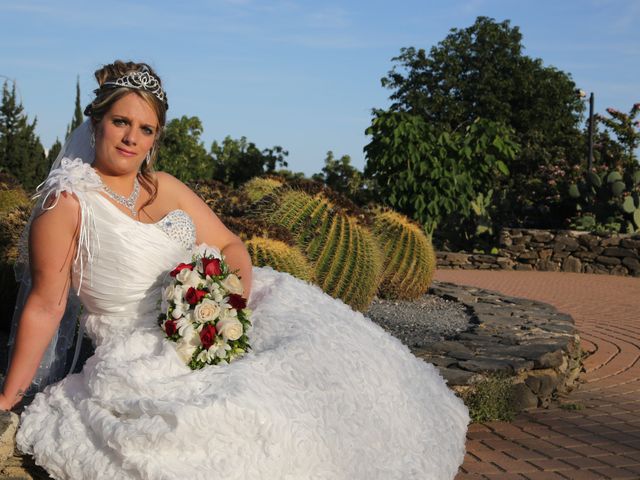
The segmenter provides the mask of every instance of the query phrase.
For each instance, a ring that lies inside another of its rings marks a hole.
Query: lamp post
[[[591,171],[593,160],[593,147],[594,125],[594,94],[595,93],[591,92],[589,98],[589,137],[588,160],[588,171]]]
[[[587,171],[591,171],[592,166],[593,162],[593,147],[594,125],[594,94],[592,91],[589,96],[589,108],[588,131],[588,148],[587,167]],[[576,94],[577,93],[580,99],[586,98],[586,93],[582,90],[577,90]]]

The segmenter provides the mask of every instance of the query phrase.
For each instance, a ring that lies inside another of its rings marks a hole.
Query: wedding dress
[[[404,345],[359,313],[310,284],[269,268],[253,268],[251,351],[233,363],[191,371],[178,357],[173,343],[165,339],[157,323],[161,285],[170,268],[188,259],[195,239],[193,223],[183,211],[175,211],[156,224],[143,224],[125,215],[96,190],[76,191],[86,215],[85,222],[94,247],[90,259],[84,254],[81,285],[78,261],[74,266],[73,281],[83,306],[82,322],[95,346],[95,354],[87,360],[81,373],[70,375],[39,393],[23,413],[16,444],[56,479],[407,479],[436,480],[453,479],[464,457],[468,410],[448,387],[434,366],[414,357]],[[80,177],[75,162],[62,162],[66,180]]]

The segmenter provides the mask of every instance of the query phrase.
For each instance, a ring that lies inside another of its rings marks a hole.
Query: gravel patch
[[[414,301],[374,299],[365,315],[410,348],[418,348],[430,343],[449,339],[458,333],[465,331],[470,327],[470,318],[464,306],[458,302],[447,300],[435,295],[426,294]]]

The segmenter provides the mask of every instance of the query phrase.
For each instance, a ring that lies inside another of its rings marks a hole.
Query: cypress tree
[[[81,106],[80,93],[79,77],[78,75],[76,86],[76,93],[74,113],[71,122],[67,127],[66,138],[68,138],[71,132],[76,128],[82,124],[84,120],[83,113]]]
[[[57,137],[56,140],[47,153],[47,162],[46,162],[49,168],[50,168],[54,161],[56,159],[62,148],[62,144]]]
[[[47,167],[44,149],[35,133],[37,118],[30,124],[21,103],[16,100],[16,84],[10,90],[6,81],[2,93],[2,103],[0,107],[0,169],[6,171],[18,179],[26,190],[32,190],[46,175]]]

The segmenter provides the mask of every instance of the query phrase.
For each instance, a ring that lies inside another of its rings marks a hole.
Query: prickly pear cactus
[[[296,277],[306,281],[312,281],[313,277],[313,269],[304,255],[297,247],[288,245],[281,241],[273,239],[261,237],[255,237],[245,242],[253,263],[255,266],[269,266],[276,270],[289,273]]]
[[[407,217],[392,210],[384,209],[376,209],[374,213],[374,223],[372,229],[381,248],[384,260],[384,269],[378,294],[382,297],[400,299],[416,299],[427,291],[432,280],[436,267],[436,258],[432,243],[421,228]]]
[[[608,172],[604,171],[600,173],[588,172],[585,181],[570,185],[568,194],[576,201],[576,216],[572,219],[571,226],[578,229],[596,231],[610,231],[630,233],[640,232],[640,170],[621,173],[615,170]]]

